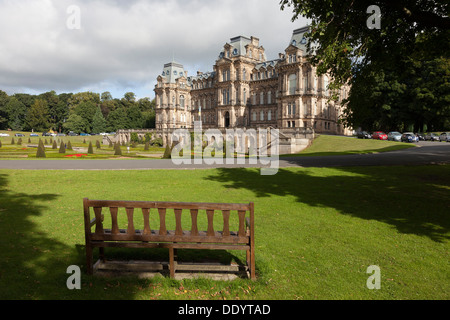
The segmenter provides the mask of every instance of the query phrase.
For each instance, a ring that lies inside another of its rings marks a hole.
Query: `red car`
[[[372,139],[385,140],[387,140],[387,134],[381,131],[377,131],[372,134]]]

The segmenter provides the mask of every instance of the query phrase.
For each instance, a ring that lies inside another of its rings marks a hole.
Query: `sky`
[[[281,11],[278,0],[60,0],[0,0],[0,89],[11,95],[15,93],[38,94],[53,90],[57,93],[89,91],[99,93],[109,91],[114,98],[122,98],[126,92],[134,92],[138,98],[153,97],[157,76],[162,72],[164,64],[173,61],[183,64],[189,75],[196,75],[197,71],[207,72],[212,70],[222,48],[232,38],[240,35],[257,37],[266,51],[267,60],[275,59],[288,46],[293,30],[306,25],[308,21],[302,18],[292,22],[292,8]]]

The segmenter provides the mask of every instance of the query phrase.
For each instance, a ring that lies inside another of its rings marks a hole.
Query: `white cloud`
[[[221,1],[201,0],[135,0],[131,1],[109,0],[0,0],[0,89],[9,92],[44,92],[50,90],[61,92],[76,92],[88,90],[98,92],[109,91],[119,98],[124,92],[133,91],[139,96],[153,96],[153,87],[157,76],[161,71],[164,63],[171,61],[173,56],[192,74],[198,70],[210,71],[223,45],[232,37],[239,35],[256,36],[265,48],[268,59],[274,59],[288,44],[292,30],[306,24],[305,20],[291,23],[291,12],[280,12],[279,0],[225,0]],[[66,10],[71,4],[80,7],[80,29],[67,29],[67,20],[72,17]]]

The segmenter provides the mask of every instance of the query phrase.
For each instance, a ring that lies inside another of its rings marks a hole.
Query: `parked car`
[[[424,134],[420,133],[417,133],[417,138],[418,136],[419,141],[425,141],[425,137]]]
[[[361,131],[357,132],[357,138],[362,139],[371,139],[372,137],[370,133],[366,131]]]
[[[441,133],[441,135],[439,137],[439,141],[443,142],[442,141],[450,142],[450,132],[443,132],[445,133]]]
[[[31,133],[30,136],[31,137],[38,137],[39,135],[35,133]]]
[[[0,137],[9,137],[10,135],[6,133],[0,133]]]
[[[52,136],[52,133],[48,132],[46,132],[41,135],[43,136]]]
[[[66,134],[62,133],[58,133],[57,136],[66,136]]]
[[[67,134],[70,136],[76,136],[79,134],[77,134],[72,131],[71,131]]]
[[[417,137],[414,133],[411,132],[407,132],[402,134],[401,139],[402,142],[418,142],[418,138]]]
[[[385,132],[379,131],[375,131],[377,132],[373,132],[372,137],[372,139],[383,140],[387,140],[387,134],[383,133]]]
[[[80,136],[89,136],[89,134],[85,133],[80,133]]]
[[[387,136],[387,139],[390,141],[396,141],[400,142],[401,140],[401,136],[403,135],[399,132],[395,131],[393,132],[389,132]]]
[[[425,136],[425,140],[428,141],[428,140],[431,141],[439,141],[439,136],[434,133],[427,133]]]
[[[25,135],[21,133],[16,133],[15,136],[18,137],[25,137]]]

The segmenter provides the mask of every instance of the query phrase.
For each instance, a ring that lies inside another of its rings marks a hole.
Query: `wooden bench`
[[[251,279],[256,280],[255,267],[254,224],[254,206],[253,202],[246,204],[207,203],[160,202],[140,201],[120,201],[90,200],[86,198],[83,201],[86,245],[87,273],[92,274],[100,262],[105,260],[104,255],[104,248],[109,247],[142,248],[169,248],[169,268],[171,277],[175,277],[175,255],[176,249],[208,249],[231,250],[246,250],[246,260]],[[182,225],[183,209],[185,215],[190,215],[190,230],[183,230]],[[207,231],[199,231],[197,220],[206,217],[207,221]],[[214,220],[217,215],[221,215],[222,219],[215,222],[224,225],[221,231],[214,229]],[[165,223],[168,218],[175,219],[174,230],[168,230]],[[93,251],[95,247],[99,248],[100,258],[94,265],[93,261]],[[119,221],[123,214],[122,221],[126,221],[127,226],[124,230],[119,227]],[[236,231],[230,230],[230,216],[235,222]],[[105,214],[110,222],[111,229],[104,227]],[[134,227],[139,224],[144,227],[141,231]],[[159,225],[154,221],[150,226],[151,216],[152,220],[159,220]],[[93,211],[93,217],[91,220],[91,211]],[[95,225],[95,232],[91,231]]]

